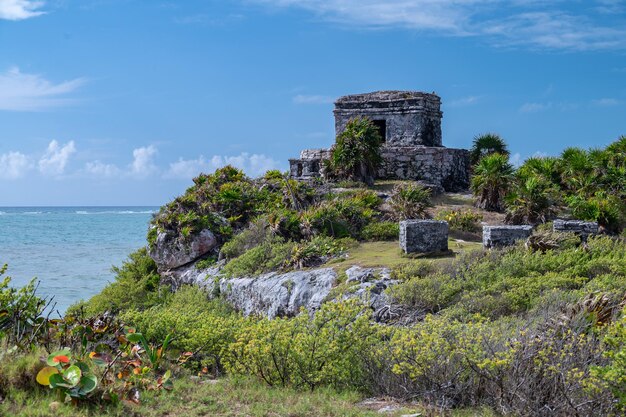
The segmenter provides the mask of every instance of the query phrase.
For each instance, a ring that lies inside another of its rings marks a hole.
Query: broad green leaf
[[[129,342],[134,343],[138,343],[140,342],[142,338],[142,334],[140,333],[128,333],[130,334],[126,334],[126,337]]]
[[[83,395],[85,395],[93,391],[97,386],[97,379],[95,375],[83,375],[80,380],[80,389],[79,393]]]
[[[76,386],[80,381],[82,374],[82,373],[79,367],[75,365],[73,365],[66,369],[63,373],[63,377],[71,386],[72,387]]]
[[[73,387],[66,381],[65,380],[61,374],[57,373],[58,374],[52,374],[49,379],[51,388],[66,388],[68,389]]]
[[[46,366],[39,371],[36,377],[36,381],[40,384],[45,386],[49,386],[50,384],[50,377],[55,374],[58,374],[58,371],[56,367],[50,366]]]

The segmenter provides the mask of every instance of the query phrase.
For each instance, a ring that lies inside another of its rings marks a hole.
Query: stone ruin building
[[[358,116],[369,118],[378,129],[384,141],[381,151],[383,161],[377,173],[376,179],[390,179],[417,180],[440,187],[448,191],[459,191],[469,188],[469,154],[467,150],[442,147],[440,97],[435,94],[409,91],[382,91],[341,97],[335,103],[335,128],[337,136],[344,130],[348,121]],[[322,176],[322,160],[329,158],[330,149],[308,149],[302,151],[299,159],[290,159],[290,176],[295,179],[304,180]]]

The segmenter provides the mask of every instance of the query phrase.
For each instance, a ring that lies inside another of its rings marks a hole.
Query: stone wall
[[[553,222],[553,230],[560,232],[568,232],[575,233],[583,237],[586,237],[593,234],[597,234],[599,230],[599,226],[597,222],[588,222],[576,220],[564,220],[558,219]]]
[[[439,147],[394,147],[384,146],[382,150],[383,163],[377,174],[378,179],[395,179],[418,180],[439,186],[448,191],[459,191],[468,189],[470,180],[469,175],[469,154],[468,150]]]
[[[384,146],[381,150],[383,161],[381,166],[377,173],[377,179],[388,179],[419,180],[442,188],[447,191],[459,191],[469,189],[469,154],[468,150],[439,147],[396,147]],[[323,160],[329,157],[331,151],[324,149],[303,150],[299,159],[290,159],[290,177],[300,179],[307,179],[320,176]]]
[[[525,240],[532,235],[533,226],[507,226],[499,225],[497,226],[483,226],[483,247],[487,248],[509,246],[514,245],[519,240]]]
[[[406,253],[426,253],[448,251],[448,231],[449,233],[448,223],[444,221],[428,220],[406,220],[400,222],[400,227],[399,240],[401,249]]]
[[[358,117],[366,117],[375,121],[384,120],[386,124],[385,139],[388,146],[442,146],[441,123],[442,113],[440,109],[441,100],[437,95],[417,92],[399,91],[383,91],[365,94],[351,95],[339,98],[335,103],[335,126],[336,136],[342,133],[350,119]]]

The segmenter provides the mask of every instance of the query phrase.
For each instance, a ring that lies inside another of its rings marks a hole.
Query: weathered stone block
[[[424,253],[444,251],[448,251],[448,223],[444,221],[426,220],[406,220],[400,222],[400,246],[403,251],[407,253]]]
[[[597,222],[588,222],[576,220],[566,220],[558,219],[553,222],[553,230],[556,232],[565,232],[576,233],[582,237],[586,237],[593,234],[597,234],[599,227]]]
[[[497,226],[483,226],[483,247],[486,248],[498,247],[514,245],[519,240],[526,240],[532,233],[532,226],[509,226],[499,225]]]

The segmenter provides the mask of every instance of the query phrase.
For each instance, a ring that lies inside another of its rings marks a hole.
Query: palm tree
[[[503,211],[504,198],[510,190],[513,180],[513,168],[508,159],[508,155],[494,153],[483,157],[474,168],[474,174],[471,181],[471,188],[477,200],[476,202],[477,206],[489,211]]]
[[[331,155],[326,165],[325,174],[330,177],[349,180],[360,181],[372,186],[375,174],[382,161],[380,150],[383,140],[376,126],[367,118],[357,117],[348,122],[343,132],[337,137],[335,145],[331,148]]]
[[[499,135],[492,133],[488,133],[477,136],[474,138],[472,147],[470,151],[470,161],[472,166],[474,166],[484,157],[491,154],[497,153],[508,156],[509,152],[506,143]]]
[[[544,223],[556,214],[557,209],[556,202],[556,194],[554,190],[554,185],[545,180],[539,176],[533,175],[525,177],[520,175],[518,170],[518,178],[511,193],[506,196],[507,215],[506,218],[507,223],[520,224],[531,224]]]

